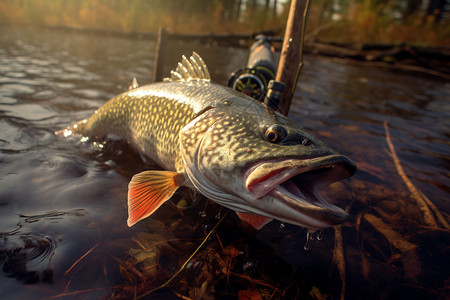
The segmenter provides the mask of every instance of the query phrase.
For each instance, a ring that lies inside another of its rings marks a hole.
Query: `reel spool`
[[[268,83],[274,76],[273,72],[267,68],[260,66],[252,68],[247,67],[239,70],[231,74],[228,84],[228,86],[253,98],[261,101],[264,99],[265,93],[267,89]]]
[[[255,37],[255,42],[251,45],[247,66],[232,73],[227,85],[236,90],[252,97],[260,101],[263,101],[269,82],[275,78],[274,49],[271,45],[271,39],[263,35],[259,35]]]

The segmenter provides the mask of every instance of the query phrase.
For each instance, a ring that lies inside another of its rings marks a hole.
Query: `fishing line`
[[[310,5],[310,0],[306,0],[306,4],[304,10],[302,24],[301,38],[300,43],[300,47],[299,51],[300,53],[299,64],[295,79],[292,88],[290,97],[292,98],[296,89],[297,84],[303,65],[303,54],[304,40],[306,29],[306,20]]]
[[[135,298],[136,299],[141,299],[146,296],[152,293],[165,287],[177,276],[178,276],[190,261],[197,253],[209,238],[214,231],[215,231],[218,226],[224,219],[227,215],[228,215],[229,211],[227,211],[211,230],[201,243],[193,253],[180,268],[178,271],[163,284],[158,287]]]

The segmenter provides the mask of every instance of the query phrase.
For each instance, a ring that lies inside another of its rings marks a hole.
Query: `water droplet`
[[[311,234],[309,230],[307,230],[306,241],[305,245],[304,246],[304,250],[307,250],[305,251],[309,250],[309,246],[312,234],[311,236]]]
[[[324,240],[323,239],[323,232],[321,231],[319,231],[316,238],[317,240],[318,241]]]
[[[207,214],[206,213],[207,208],[209,201],[208,199],[205,204],[205,206],[203,210],[199,212],[199,215],[202,217],[206,217]]]
[[[72,135],[74,133],[70,130],[66,129],[67,130],[64,130],[63,136],[66,137],[68,137]]]

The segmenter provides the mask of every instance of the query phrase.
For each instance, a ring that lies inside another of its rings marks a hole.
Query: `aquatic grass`
[[[69,296],[79,296],[83,294],[90,293],[92,296],[92,293],[97,291],[101,291],[106,290],[103,288],[91,288],[93,289],[77,290],[79,291],[66,292],[62,293],[52,296],[44,298],[41,299],[44,300],[48,300],[61,298],[65,298]]]
[[[220,219],[207,235],[205,237],[194,252],[192,254],[179,269],[176,273],[171,276],[166,282],[159,286],[139,296],[134,298],[135,299],[141,299],[144,297],[164,288],[170,284],[184,269],[187,265],[202,247],[220,224],[226,217],[228,214],[228,210]]]

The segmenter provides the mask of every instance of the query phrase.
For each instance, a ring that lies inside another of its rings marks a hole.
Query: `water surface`
[[[124,140],[85,143],[74,137],[65,139],[53,133],[88,116],[111,97],[127,89],[135,76],[141,85],[152,82],[155,41],[45,30],[1,28],[0,37],[0,296],[25,299],[56,298],[132,298],[161,284],[177,271],[225,211],[210,202],[206,207],[206,216],[200,216],[206,202],[197,195],[198,204],[180,211],[171,203],[164,205],[155,215],[131,228],[126,227],[127,210],[125,202],[128,182],[136,172],[158,167],[134,151]],[[304,250],[306,230],[274,221],[255,234],[242,227],[233,212],[227,215],[215,234],[169,288],[150,297],[168,299],[183,295],[194,298],[203,292],[224,299],[257,293],[267,299],[324,297],[339,298],[343,292],[347,299],[379,298],[438,299],[448,296],[449,230],[430,228],[395,166],[386,142],[385,121],[405,173],[415,187],[430,199],[448,222],[450,185],[449,173],[450,83],[416,74],[400,73],[327,58],[307,56],[305,64],[290,112],[290,117],[320,137],[333,148],[353,159],[360,168],[355,176],[324,191],[330,200],[349,211],[350,219],[343,226],[324,230],[322,240],[309,242],[309,250]],[[173,68],[181,55],[197,51],[207,63],[214,81],[225,85],[230,73],[244,65],[247,50],[171,42],[166,58],[165,75]],[[190,203],[192,194],[182,189],[173,203],[185,199]],[[338,268],[339,262],[344,262],[345,270]]]

